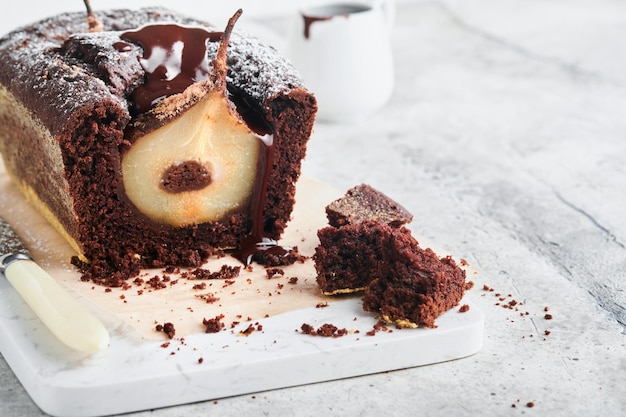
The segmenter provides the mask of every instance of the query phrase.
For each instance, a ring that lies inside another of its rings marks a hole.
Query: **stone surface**
[[[206,414],[226,416],[255,415],[378,415],[391,409],[398,415],[408,415],[420,410],[428,416],[479,415],[622,416],[626,411],[626,240],[625,193],[626,117],[626,4],[617,0],[445,0],[439,1],[399,1],[393,40],[396,64],[396,89],[387,107],[361,124],[317,125],[304,168],[307,174],[345,189],[365,181],[391,196],[415,215],[411,227],[421,244],[466,260],[480,272],[471,278],[476,284],[471,293],[486,316],[484,348],[476,355],[462,360],[398,371],[133,414],[164,417]],[[42,416],[4,362],[0,358],[0,413],[4,416]],[[284,18],[271,19],[276,28],[283,28]],[[501,306],[514,300],[522,304],[509,309]],[[483,284],[495,290],[483,291]]]

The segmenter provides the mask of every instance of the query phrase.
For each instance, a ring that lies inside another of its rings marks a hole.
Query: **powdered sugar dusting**
[[[122,41],[119,36],[123,31],[158,22],[175,22],[186,25],[202,26],[216,32],[222,28],[160,8],[146,8],[138,11],[120,10],[97,11],[97,16],[102,22],[105,32],[97,33],[87,33],[87,20],[84,13],[66,13],[43,20],[5,35],[0,41],[0,83],[11,87],[12,92],[38,115],[54,135],[65,129],[70,116],[96,102],[109,101],[117,104],[128,112],[127,98],[134,89],[143,82],[143,71],[136,60],[142,49],[133,44],[128,50],[120,51],[114,44]],[[227,56],[229,89],[236,84],[238,91],[261,103],[297,88],[303,88],[302,82],[292,65],[273,48],[261,44],[258,39],[235,30],[232,36]],[[218,46],[218,42],[211,42],[207,48],[210,60],[214,59]]]
[[[28,254],[28,250],[24,247],[17,235],[12,229],[11,227],[4,219],[0,218],[0,256],[5,254],[14,253],[19,253]]]

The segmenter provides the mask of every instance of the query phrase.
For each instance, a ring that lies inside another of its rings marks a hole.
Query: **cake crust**
[[[412,221],[413,215],[409,212],[401,205],[370,185],[364,184],[360,184],[348,190],[344,196],[330,203],[325,209],[330,226],[339,227],[349,224],[354,224],[368,220],[375,220],[388,224],[393,227],[399,227]]]

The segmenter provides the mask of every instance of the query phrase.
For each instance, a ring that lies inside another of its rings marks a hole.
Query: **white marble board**
[[[364,315],[356,298],[334,303],[325,308],[309,308],[258,321],[264,328],[244,337],[236,333],[199,334],[172,340],[166,349],[161,341],[127,338],[123,330],[113,328],[111,344],[108,350],[92,355],[81,355],[51,341],[51,336],[16,295],[12,294],[7,282],[2,280],[0,284],[0,295],[4,301],[0,307],[0,350],[16,375],[35,403],[45,412],[57,416],[100,416],[168,406],[374,373],[441,362],[468,356],[478,351],[482,345],[483,315],[472,303],[468,312],[461,314],[455,309],[440,316],[437,329],[423,329],[380,331],[371,337],[364,332],[371,328],[371,317]],[[361,328],[360,332],[336,338],[315,337],[296,332],[304,322],[317,327],[327,322],[349,329]]]
[[[197,304],[190,308],[191,288],[182,283],[162,291],[147,292],[139,297],[134,290],[109,292],[79,280],[76,273],[65,264],[69,253],[53,230],[21,200],[15,189],[0,170],[0,188],[11,198],[0,204],[0,214],[11,222],[43,265],[64,285],[101,317],[111,334],[111,344],[107,350],[90,356],[75,352],[59,344],[22,301],[6,280],[0,278],[0,351],[32,399],[44,412],[56,416],[101,416],[169,406],[424,365],[466,357],[481,350],[483,335],[483,315],[467,295],[461,303],[470,305],[470,310],[461,314],[457,306],[437,319],[437,329],[387,329],[368,335],[377,321],[373,315],[363,311],[358,296],[338,298],[321,297],[314,284],[312,260],[287,273],[300,276],[299,285],[277,291],[275,279],[266,279],[262,267],[238,277],[239,283],[224,290],[219,310],[242,311],[251,318],[232,328],[225,319],[226,329],[216,334],[202,334],[198,323],[200,316],[214,317]],[[305,178],[299,184],[294,217],[286,233],[288,240],[301,242],[303,252],[310,252],[315,244],[314,232],[323,224],[323,207],[338,194],[319,182]],[[299,329],[305,323],[317,328],[327,323],[349,330],[346,336],[331,338],[303,334]],[[153,330],[155,316],[176,323],[177,335],[171,340]],[[256,329],[247,337],[239,333],[251,325]],[[325,307],[316,307],[320,302],[329,301]],[[227,261],[214,259],[215,266]],[[259,306],[246,306],[260,300]],[[258,289],[245,291],[252,284]]]

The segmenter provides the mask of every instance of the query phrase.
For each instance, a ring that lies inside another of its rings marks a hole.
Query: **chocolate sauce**
[[[210,70],[207,52],[207,42],[215,42],[221,39],[223,32],[210,32],[200,27],[186,27],[175,24],[151,24],[136,30],[124,32],[121,36],[123,40],[138,44],[144,49],[143,56],[139,58],[140,63],[145,71],[145,82],[132,93],[133,110],[139,113],[147,111],[158,102],[168,96],[182,92],[189,86],[198,81],[208,79]]]
[[[314,7],[307,9],[302,15],[304,22],[304,35],[305,39],[310,39],[310,30],[313,23],[321,21],[328,21],[338,16],[342,16],[346,18],[353,14],[371,10],[370,6],[363,5],[343,4],[338,4],[334,5],[330,5]]]
[[[333,16],[322,17],[318,17],[303,15],[304,23],[304,33],[305,39],[309,39],[310,37],[310,29],[312,24],[319,21],[324,21],[331,20]]]
[[[266,236],[264,228],[264,208],[266,200],[268,181],[272,169],[274,158],[273,135],[266,135],[258,138],[263,142],[261,157],[259,159],[259,165],[257,181],[255,185],[255,191],[252,197],[250,214],[251,218],[251,232],[240,242],[240,246],[232,255],[247,266],[251,264],[256,255],[268,253],[277,257],[283,257],[289,254],[293,249],[281,246],[274,240]]]
[[[126,42],[122,41],[118,41],[113,44],[113,47],[119,52],[128,52],[132,50],[132,45]]]

